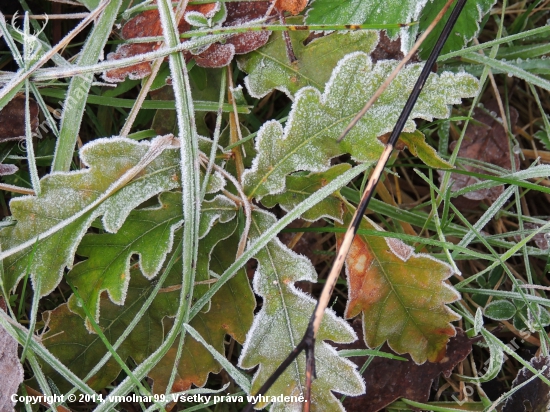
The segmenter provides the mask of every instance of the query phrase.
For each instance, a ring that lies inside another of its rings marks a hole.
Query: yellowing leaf
[[[346,310],[346,317],[350,318],[362,313],[365,342],[370,347],[375,347],[387,341],[392,350],[400,354],[408,352],[416,363],[423,363],[427,360],[437,362],[444,357],[449,338],[457,333],[450,323],[461,318],[445,305],[460,299],[458,292],[444,282],[452,273],[450,266],[428,255],[414,253],[413,248],[396,239],[361,235],[357,234],[353,242],[346,260],[346,272],[348,280],[348,295],[349,299]],[[360,229],[382,230],[365,217],[361,223]],[[344,225],[349,224],[354,210],[348,204],[344,216]],[[338,235],[339,245],[343,236]]]
[[[435,149],[430,146],[426,141],[423,133],[418,130],[412,133],[401,133],[399,139],[406,144],[411,154],[419,158],[427,165],[434,168],[445,169],[453,169],[452,165],[440,157]]]
[[[258,133],[256,144],[258,154],[253,162],[253,166],[243,174],[243,181],[247,195],[258,199],[266,195],[280,193],[285,190],[285,176],[298,170],[321,172],[330,168],[330,159],[341,154],[350,153],[353,159],[362,162],[375,162],[384,148],[377,137],[391,131],[422,69],[422,65],[412,64],[405,67],[372,107],[340,144],[336,141],[345,127],[363,106],[366,99],[374,93],[399,62],[387,60],[373,64],[371,58],[364,53],[356,52],[344,57],[335,68],[323,94],[313,87],[302,88],[298,93],[284,130],[276,120],[265,123]],[[464,73],[456,74],[445,72],[440,75],[431,73],[405,127],[405,132],[414,132],[416,125],[412,119],[419,118],[431,120],[435,117],[449,117],[451,104],[460,103],[461,98],[475,95],[478,90],[478,81],[473,77]]]
[[[295,287],[294,283],[298,281],[316,281],[317,275],[309,259],[294,253],[275,238],[254,257],[258,262],[258,268],[254,276],[253,284],[255,292],[264,298],[261,311],[255,316],[253,327],[249,330],[238,365],[249,370],[258,365],[258,369],[253,379],[251,391],[254,395],[265,381],[296,346],[302,338],[315,305],[315,300]],[[356,340],[356,335],[348,324],[337,317],[332,310],[327,309],[316,340],[315,351],[317,378],[312,383],[312,411],[341,411],[342,407],[331,391],[354,396],[364,392],[364,384],[352,363],[338,356],[336,352],[325,340],[340,343],[349,343]],[[305,393],[305,355],[301,354],[285,371],[266,394],[268,396],[298,396]],[[254,213],[250,236],[252,242],[276,222],[275,217],[269,213],[257,209]],[[291,411],[300,410],[303,405],[274,403],[272,411]],[[266,402],[255,405],[259,407],[266,407]]]

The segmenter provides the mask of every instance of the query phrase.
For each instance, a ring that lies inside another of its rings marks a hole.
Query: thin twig
[[[404,107],[393,131],[367,185],[360,202],[345,235],[314,312],[310,320],[303,338],[297,346],[260,388],[256,395],[264,395],[283,372],[304,349],[306,353],[306,383],[307,387],[304,411],[309,412],[311,402],[311,382],[315,374],[315,363],[314,352],[315,340],[324,314],[354,237],[360,225],[364,213],[373,194],[382,172],[397,140],[415,104],[435,62],[457,19],[465,4],[466,0],[458,0],[456,5],[424,66],[420,75]],[[253,403],[249,403],[243,411],[252,412]]]
[[[0,190],[3,190],[15,193],[18,193],[28,195],[34,195],[36,194],[34,190],[8,184],[0,183]]]
[[[361,110],[348,125],[337,140],[338,142],[342,141],[345,137],[357,123],[361,119],[377,100],[395,78],[407,62],[410,60],[433,29],[442,18],[454,0],[448,0],[447,2],[440,12],[426,30],[415,43],[411,49],[396,67]]]
[[[237,258],[242,255],[246,246],[246,242],[250,228],[252,219],[251,216],[252,209],[249,201],[247,197],[243,191],[239,182],[229,173],[214,163],[212,166],[216,170],[226,178],[232,182],[238,192],[241,199],[245,214],[245,225],[240,239],[236,256]],[[207,164],[208,164],[208,159],[205,155],[201,153],[201,160]]]
[[[75,19],[82,19],[88,17],[90,13],[86,12],[87,13],[78,13],[58,14],[30,15],[26,16],[30,19],[39,20],[52,20]],[[12,18],[18,18],[20,19],[25,17],[22,15],[5,15],[5,17]]]

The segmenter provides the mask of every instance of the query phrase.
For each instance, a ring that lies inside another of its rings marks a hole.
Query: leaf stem
[[[71,79],[66,99],[63,105],[63,111],[59,133],[53,159],[52,172],[59,171],[68,171],[70,168],[86,104],[88,94],[89,94],[94,75],[93,73],[88,73],[80,76],[76,76]],[[122,0],[111,0],[96,23],[82,50],[77,64],[83,66],[96,63],[109,37],[112,28],[115,22]]]

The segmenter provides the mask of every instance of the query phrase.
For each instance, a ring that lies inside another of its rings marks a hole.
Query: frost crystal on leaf
[[[43,296],[51,292],[58,284],[65,267],[71,267],[76,249],[89,225],[98,216],[103,215],[103,227],[110,232],[117,232],[131,211],[145,200],[159,193],[179,186],[179,156],[176,150],[165,150],[129,182],[122,186],[121,178],[149,154],[149,149],[154,143],[140,143],[124,138],[97,139],[81,149],[80,157],[88,169],[71,172],[53,173],[41,179],[42,193],[38,196],[26,196],[13,199],[10,203],[12,214],[17,224],[0,231],[4,260],[4,284],[7,290],[13,289],[28,269],[33,279],[41,276],[41,291],[35,291]],[[52,233],[53,228],[58,228]]]
[[[268,194],[282,193],[285,189],[285,176],[295,171],[302,170],[321,172],[329,168],[331,158],[348,152],[354,160],[361,162],[375,162],[384,148],[377,137],[391,131],[422,69],[422,64],[415,64],[405,67],[377,101],[340,144],[335,140],[399,62],[386,60],[373,65],[371,58],[361,51],[345,56],[335,68],[323,94],[313,87],[300,88],[284,130],[276,120],[268,122],[259,130],[256,145],[258,155],[254,160],[252,167],[243,174],[245,192],[251,197],[260,198]],[[405,127],[407,133],[416,129],[414,118],[431,120],[435,117],[444,118],[450,115],[450,105],[460,103],[462,98],[474,96],[478,90],[478,82],[474,77],[464,73],[456,74],[445,72],[440,75],[434,74],[430,75]]]
[[[315,307],[315,300],[294,286],[297,281],[316,281],[317,276],[313,267],[308,259],[295,253],[275,239],[257,254],[258,268],[254,276],[253,286],[256,293],[262,296],[264,304],[248,333],[239,362],[240,366],[248,369],[259,365],[258,370],[254,377],[251,390],[254,394],[264,382],[299,342],[305,331],[309,318]],[[330,391],[334,391],[352,396],[358,395],[364,392],[364,384],[354,365],[349,361],[339,357],[334,348],[323,341],[328,340],[339,343],[349,343],[356,339],[355,333],[347,323],[337,317],[333,311],[327,309],[316,342],[315,352],[317,376],[312,385],[312,410],[335,411],[343,410],[342,406]],[[267,393],[266,396],[298,396],[305,393],[305,357],[303,353],[282,375]],[[250,237],[252,242],[277,221],[272,214],[258,210],[253,213],[253,220]],[[271,410],[282,411],[297,410],[301,405],[275,403]],[[257,404],[258,408],[266,404]]]
[[[358,50],[369,53],[373,51],[378,41],[378,33],[374,31],[360,31],[348,33],[334,33],[315,40],[304,46],[309,33],[305,31],[290,31],[289,36],[292,43],[294,52],[298,60],[289,66],[284,37],[279,33],[274,33],[267,44],[261,48],[237,59],[239,68],[249,74],[244,81],[249,92],[253,97],[261,98],[274,89],[280,90],[292,98],[299,89],[306,86],[312,86],[322,91],[330,76],[332,70],[341,58],[350,53]],[[288,24],[301,24],[301,20],[297,18],[290,18]]]
[[[201,217],[199,227],[199,239],[204,237],[206,235],[217,219],[222,223],[228,222],[234,218],[236,214],[237,208],[236,204],[228,198],[222,195],[218,195],[210,201],[205,201],[201,207]]]
[[[441,52],[442,55],[449,52],[461,49],[477,35],[480,29],[480,22],[496,2],[496,0],[478,0],[474,1],[467,1],[452,31]],[[420,18],[419,30],[423,31],[429,26],[446,2],[446,0],[434,0],[429,5],[423,9]],[[424,59],[428,57],[442,31],[443,26],[440,22],[428,36],[421,46],[420,56]],[[441,20],[447,21],[451,11],[450,9]]]
[[[130,278],[130,258],[135,254],[140,255],[139,263],[141,271],[149,280],[155,277],[161,268],[168,252],[172,249],[174,232],[182,223],[182,216],[181,193],[166,192],[159,195],[160,207],[132,211],[125,223],[116,234],[89,234],[85,236],[79,246],[77,254],[88,257],[88,259],[75,265],[67,276],[77,288],[89,311],[95,315],[95,320],[99,323],[99,300],[102,292],[107,291],[112,302],[120,305],[124,304]],[[85,313],[73,295],[69,300],[69,309],[85,318]],[[91,326],[87,324],[91,331]]]
[[[387,0],[382,3],[380,1],[366,0],[332,1],[334,0],[315,0],[307,14],[306,20],[307,24],[403,24],[418,20],[421,12],[428,0]],[[411,39],[414,39],[417,32],[417,25],[410,27],[402,27],[400,31],[402,42],[401,41],[403,51],[409,48]],[[391,38],[395,38],[400,29],[388,29],[387,32]]]

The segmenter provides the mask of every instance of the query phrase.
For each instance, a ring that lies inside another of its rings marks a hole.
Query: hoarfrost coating
[[[348,152],[355,161],[371,163],[377,160],[384,147],[377,137],[391,131],[422,68],[421,64],[413,64],[404,68],[372,107],[340,144],[336,140],[345,127],[362,107],[366,98],[374,93],[399,62],[386,60],[373,65],[370,57],[361,51],[347,55],[339,62],[327,83],[323,94],[313,87],[303,87],[297,94],[285,128],[275,121],[266,122],[259,131],[256,142],[257,155],[250,169],[243,174],[245,193],[258,199],[268,194],[282,193],[285,189],[285,176],[295,171],[304,170],[314,172],[326,171],[330,166],[330,159]],[[434,117],[445,118],[451,114],[449,105],[461,102],[461,98],[474,96],[480,87],[477,79],[464,73],[456,74],[445,72],[440,75],[431,74],[405,127],[405,131],[412,132],[416,127],[413,118],[421,118],[431,121]]]
[[[255,317],[253,325],[249,331],[239,361],[239,366],[247,369],[259,365],[253,380],[252,392],[256,391],[265,380],[298,343],[305,331],[309,317],[313,311],[316,303],[312,297],[297,289],[293,284],[298,281],[316,282],[317,275],[310,261],[305,257],[297,254],[285,246],[276,238],[254,256],[259,264],[253,280],[254,291],[264,299],[264,304],[260,312]],[[344,343],[349,343],[357,339],[354,331],[345,321],[337,317],[333,310],[327,309],[318,337],[315,349],[317,377],[312,386],[312,402],[321,405],[326,405],[327,410],[343,410],[341,405],[330,391],[334,391],[352,396],[362,394],[365,389],[363,381],[354,364],[338,355],[334,349],[323,340]],[[283,374],[283,378],[277,381],[266,395],[298,396],[304,392],[303,382],[305,371],[305,358],[302,354]],[[258,210],[253,213],[253,224],[251,230],[251,240],[256,239],[277,221],[269,212]],[[274,410],[295,410],[300,405],[275,403]],[[294,383],[288,387],[285,381]]]

